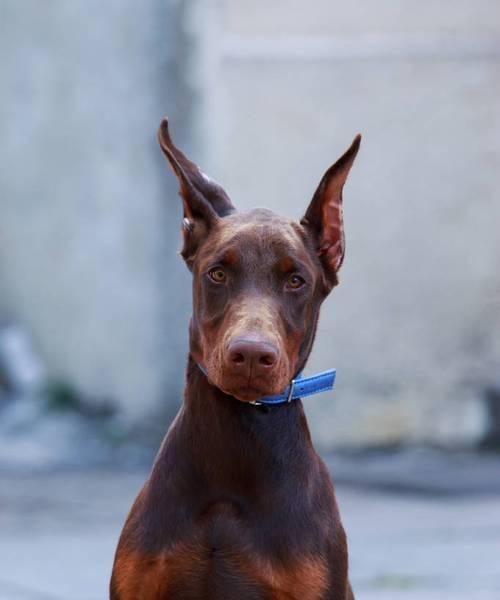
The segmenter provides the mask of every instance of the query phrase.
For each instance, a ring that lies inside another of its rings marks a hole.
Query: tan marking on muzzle
[[[278,308],[269,298],[257,297],[246,297],[234,303],[226,315],[223,324],[220,328],[221,333],[207,359],[207,368],[214,383],[223,389],[225,388],[224,381],[227,377],[227,353],[232,341],[238,339],[258,339],[275,347],[278,352],[278,360],[269,373],[268,389],[266,395],[278,393],[288,385],[290,376],[290,366],[285,343],[285,335],[281,328],[281,322]]]

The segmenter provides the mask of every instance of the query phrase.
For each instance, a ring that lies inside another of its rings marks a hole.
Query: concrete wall
[[[196,108],[197,92],[182,74],[195,49],[183,27],[184,7],[175,2],[121,2],[3,1],[0,7],[0,39],[3,91],[0,101],[2,140],[0,147],[0,221],[1,225],[0,290],[2,318],[19,321],[30,331],[53,377],[68,382],[92,401],[113,400],[130,422],[144,422],[181,397],[186,339],[185,321],[189,312],[189,282],[183,266],[177,257],[180,208],[174,183],[156,143],[156,130],[162,117],[168,110],[177,126],[177,135],[184,144],[190,139],[189,115]]]
[[[488,1],[471,2],[317,2],[307,6],[295,0],[273,2],[247,1],[219,3],[218,61],[212,90],[213,124],[212,175],[225,185],[239,208],[262,205],[299,217],[325,169],[342,153],[359,130],[364,134],[362,149],[345,191],[347,253],[340,286],[325,305],[310,369],[338,367],[338,387],[335,395],[306,401],[316,437],[325,444],[392,443],[403,441],[471,442],[482,432],[486,423],[481,398],[484,388],[498,378],[500,354],[499,192],[500,182],[500,4]]]
[[[2,137],[0,153],[0,318],[17,320],[30,330],[53,376],[68,381],[96,402],[101,398],[115,400],[130,423],[149,424],[159,412],[173,412],[181,394],[190,306],[188,275],[178,256],[180,207],[175,184],[156,145],[155,136],[160,117],[169,112],[176,141],[214,177],[224,184],[239,208],[263,205],[300,217],[324,170],[342,153],[359,130],[364,134],[362,149],[345,192],[347,255],[341,285],[325,305],[310,370],[338,367],[337,393],[306,401],[314,434],[323,445],[411,441],[472,442],[484,431],[485,417],[480,399],[485,387],[497,379],[500,348],[499,202],[500,114],[500,6],[492,0],[429,2],[330,2],[230,0],[72,2],[3,0],[0,4],[0,43],[4,93],[0,98]]]

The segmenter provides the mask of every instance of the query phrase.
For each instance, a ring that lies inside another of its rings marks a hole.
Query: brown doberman
[[[182,255],[193,275],[193,313],[190,325],[190,346],[184,403],[163,442],[146,483],[132,507],[119,540],[110,586],[110,600],[353,600],[349,583],[347,544],[328,470],[314,449],[300,399],[269,406],[258,401],[265,396],[282,393],[303,368],[312,348],[321,303],[338,282],[337,274],[344,258],[344,233],[342,211],[342,189],[361,143],[359,134],[345,154],[326,171],[301,222],[295,222],[262,208],[245,213],[237,213],[225,191],[210,179],[172,143],[166,119],[159,129],[159,142],[179,181],[184,210]]]

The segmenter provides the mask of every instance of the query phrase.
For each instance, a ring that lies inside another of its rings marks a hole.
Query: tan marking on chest
[[[194,583],[204,578],[210,568],[210,558],[200,545],[179,544],[173,550],[155,555],[149,555],[134,551],[121,554],[117,559],[113,573],[114,586],[120,600],[161,600],[175,583],[184,580]],[[326,562],[320,558],[305,558],[286,567],[273,565],[271,562],[243,553],[233,553],[230,561],[236,577],[240,574],[244,578],[266,591],[266,597],[276,600],[319,600],[327,589],[328,581],[328,572]]]
[[[164,589],[165,579],[165,564],[162,556],[147,555],[136,551],[126,553],[122,553],[117,557],[113,571],[113,582],[114,590],[119,598],[125,600],[153,600],[160,597]]]
[[[159,553],[155,555],[142,553],[138,551],[133,551],[125,553],[118,557],[115,565],[113,578],[115,587],[120,600],[159,600],[164,598],[170,586],[181,577],[195,577],[204,573],[207,563],[206,558],[198,548],[179,546],[175,551]]]
[[[328,573],[327,566],[324,560],[318,557],[305,558],[299,562],[286,567],[278,567],[269,563],[262,563],[259,572],[262,583],[269,587],[273,592],[275,600],[318,600],[323,597],[328,585]]]

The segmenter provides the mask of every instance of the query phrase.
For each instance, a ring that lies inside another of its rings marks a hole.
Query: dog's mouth
[[[257,401],[261,398],[269,394],[257,388],[248,387],[246,388],[240,388],[232,390],[222,390],[226,393],[243,402],[253,402]]]
[[[240,377],[229,380],[223,380],[219,384],[215,383],[223,392],[234,397],[243,402],[255,402],[264,397],[281,393],[287,386],[287,381],[281,382],[271,378],[264,380],[263,378],[253,379],[238,378]]]

